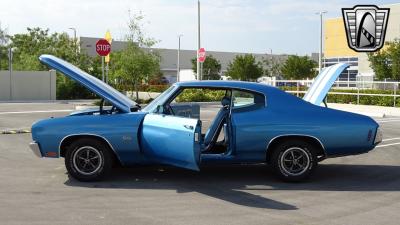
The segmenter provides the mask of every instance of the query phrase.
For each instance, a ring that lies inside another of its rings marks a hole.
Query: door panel
[[[160,114],[147,114],[144,118],[141,135],[141,145],[143,150],[146,155],[157,162],[184,168],[195,170],[199,170],[200,150],[200,145],[199,141],[201,128],[200,121],[196,119],[194,119]]]

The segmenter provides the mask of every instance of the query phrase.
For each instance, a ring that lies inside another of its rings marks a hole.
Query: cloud
[[[196,49],[197,31],[197,0],[191,0],[98,0],[24,0],[2,0],[2,9],[0,13],[0,21],[3,27],[8,27],[10,33],[17,33],[24,32],[26,28],[36,26],[48,28],[52,31],[73,33],[67,28],[76,27],[79,36],[103,36],[107,29],[111,30],[113,37],[119,39],[123,38],[127,31],[128,9],[133,13],[142,11],[149,22],[146,26],[146,32],[151,36],[160,40],[159,47],[175,48],[177,44],[177,34],[184,34],[182,41],[183,48],[190,49]],[[202,46],[212,50],[255,52],[264,52],[271,48],[277,53],[291,53],[308,54],[318,49],[318,35],[319,19],[315,12],[322,10],[328,10],[327,18],[340,16],[340,8],[357,4],[356,0],[333,0],[329,1],[303,0],[201,0]],[[381,5],[382,1],[371,0],[370,3]],[[386,4],[392,0],[385,0]]]

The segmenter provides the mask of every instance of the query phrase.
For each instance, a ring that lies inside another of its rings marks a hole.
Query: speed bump
[[[29,129],[21,129],[17,130],[8,130],[0,131],[0,134],[18,134],[31,133],[31,130]]]

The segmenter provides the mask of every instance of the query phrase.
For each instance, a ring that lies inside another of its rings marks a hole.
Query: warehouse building
[[[171,83],[176,82],[177,70],[177,49],[154,48],[150,50],[156,51],[160,54],[161,60],[160,69],[163,74]],[[224,52],[214,51],[207,51],[207,56],[211,55],[220,61],[222,69],[222,75],[225,73],[230,62],[232,62],[236,55],[243,55],[247,53]],[[191,59],[196,58],[196,50],[180,50],[180,70],[191,70],[192,66]],[[99,38],[87,37],[80,37],[80,45],[81,51],[85,52],[90,56],[96,56],[95,45]],[[273,58],[279,60],[283,62],[287,59],[287,55],[256,54],[251,53],[255,56],[257,61],[261,61],[265,58]],[[112,51],[119,51],[123,49],[126,44],[124,41],[112,41]]]

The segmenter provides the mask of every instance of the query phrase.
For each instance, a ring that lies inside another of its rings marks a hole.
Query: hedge
[[[394,96],[367,96],[359,95],[359,104],[364,105],[369,105],[388,106],[392,107],[394,103]],[[329,103],[338,103],[353,104],[357,104],[357,95],[328,94],[327,101]],[[364,89],[363,89],[360,89],[359,92],[361,94],[382,94],[393,95],[394,93],[393,91],[389,90]],[[330,92],[358,93],[358,91],[354,89],[331,89]],[[279,89],[287,91],[297,91],[297,87],[283,87]],[[396,97],[396,107],[400,107],[400,97]],[[305,91],[308,89],[300,86],[299,91]],[[305,94],[301,93],[300,92],[299,97],[301,97]],[[295,95],[297,93],[291,93]],[[400,94],[400,91],[397,93]]]

